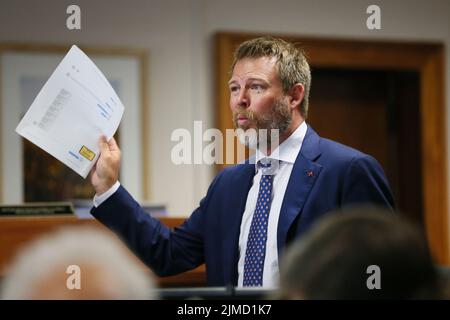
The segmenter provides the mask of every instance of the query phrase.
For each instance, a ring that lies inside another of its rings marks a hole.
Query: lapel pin
[[[306,175],[309,177],[313,177],[314,176],[314,172],[312,171],[306,171]]]

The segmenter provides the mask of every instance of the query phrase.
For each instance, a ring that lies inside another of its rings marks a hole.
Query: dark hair
[[[281,264],[280,288],[283,297],[301,297],[307,299],[394,299],[439,298],[437,273],[428,250],[427,244],[423,235],[416,226],[384,209],[368,208],[354,208],[347,211],[340,211],[328,216],[308,233],[289,248]],[[379,267],[381,289],[370,289],[367,285],[368,280],[374,272],[368,271],[368,267],[374,265]]]

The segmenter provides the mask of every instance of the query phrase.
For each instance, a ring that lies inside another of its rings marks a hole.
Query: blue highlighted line
[[[76,154],[71,151],[69,151],[69,154],[76,158],[78,160],[80,160],[80,157]]]
[[[103,108],[100,104],[97,104],[100,109],[106,114],[108,114],[108,111]]]

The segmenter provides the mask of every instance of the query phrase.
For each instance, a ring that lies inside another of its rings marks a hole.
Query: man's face
[[[289,127],[292,117],[291,112],[287,103],[286,97],[283,93],[282,85],[275,65],[276,61],[274,58],[264,57],[259,58],[246,58],[238,61],[235,65],[232,76],[229,82],[230,98],[230,105],[233,115],[233,120],[235,127],[245,130],[252,129],[279,129],[280,136]]]

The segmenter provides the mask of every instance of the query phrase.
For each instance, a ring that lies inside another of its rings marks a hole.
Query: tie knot
[[[262,159],[258,161],[257,165],[258,169],[261,169],[263,175],[275,175],[278,170],[280,161],[278,160],[273,159],[269,158],[262,158]]]

